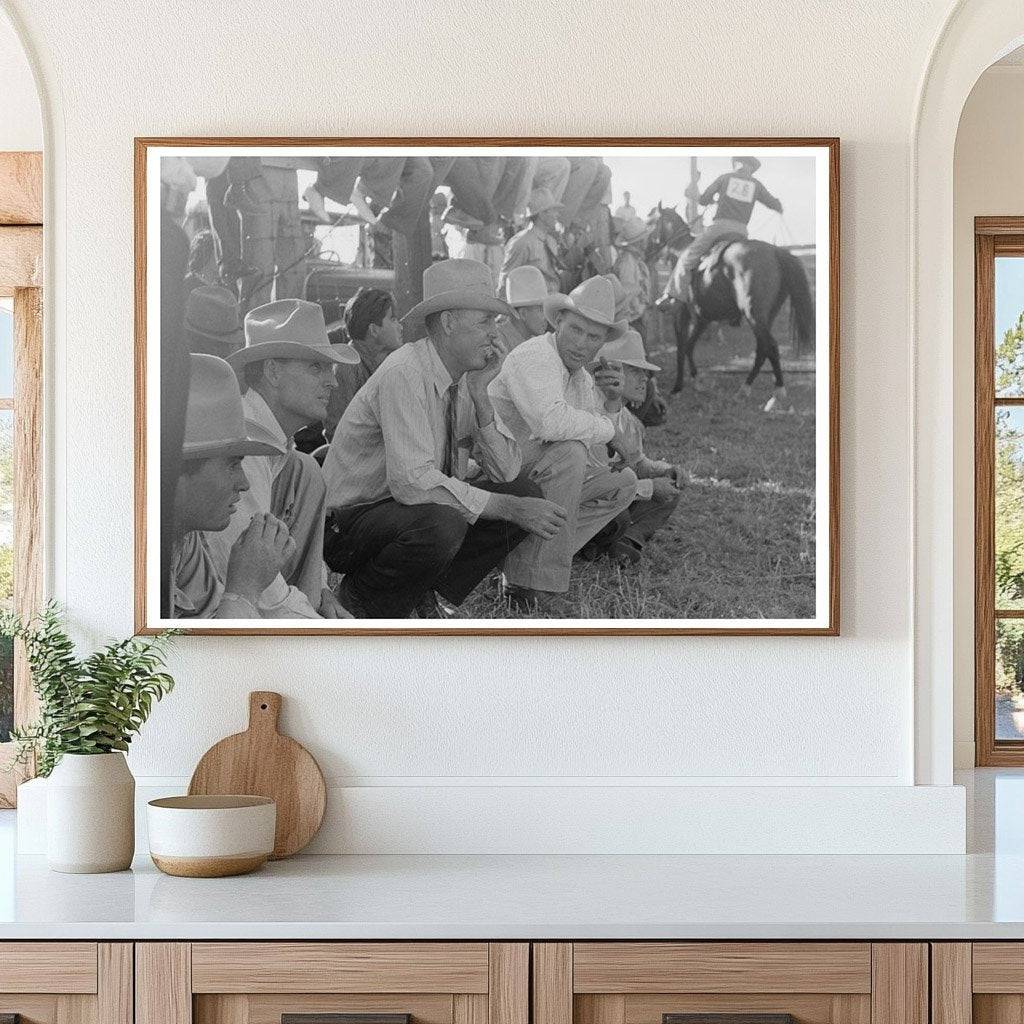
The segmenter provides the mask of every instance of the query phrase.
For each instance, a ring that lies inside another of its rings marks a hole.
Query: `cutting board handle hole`
[[[262,710],[266,710],[268,709],[268,705],[266,703],[262,703],[260,706],[261,711]]]

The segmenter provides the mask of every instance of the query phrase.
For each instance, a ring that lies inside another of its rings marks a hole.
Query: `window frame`
[[[13,298],[14,340],[14,525],[13,554],[14,573],[14,609],[24,618],[34,614],[41,608],[43,589],[43,482],[42,423],[43,413],[42,184],[42,157],[41,153],[0,152],[0,297]],[[23,648],[18,642],[14,659],[14,725],[25,725],[36,717],[37,705]],[[0,743],[0,808],[16,805],[17,785],[34,774],[34,765],[10,768],[14,753],[13,743]]]
[[[979,767],[1024,767],[1024,740],[998,740],[995,735],[996,669],[996,627],[998,619],[1024,622],[1024,609],[995,609],[995,418],[997,408],[1024,407],[1024,397],[997,398],[995,391],[995,259],[1001,256],[1024,256],[1024,217],[975,217],[975,644],[975,764]]]

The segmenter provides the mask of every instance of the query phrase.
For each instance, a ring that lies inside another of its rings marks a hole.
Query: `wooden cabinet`
[[[645,942],[539,943],[533,946],[533,1024],[673,1024],[666,1015],[691,1014],[742,1014],[742,1024],[757,1024],[758,1016],[791,1014],[797,1024],[928,1024],[928,948],[924,943]]]
[[[932,982],[931,991],[933,1024],[1008,1024],[1024,1020],[1024,942],[978,942],[974,943],[935,943],[931,944],[932,964]]]
[[[207,943],[139,943],[136,947],[136,1024],[281,1024],[282,1016],[303,1015],[311,1022],[320,1014],[357,1014],[350,1024],[370,1024],[366,1015],[409,1015],[410,1024],[529,1024],[529,947],[527,943],[443,942],[350,943],[286,942],[211,942]]]
[[[60,942],[2,942],[0,946],[0,1016],[15,1015],[22,1024],[132,1024],[133,947],[130,943]]]

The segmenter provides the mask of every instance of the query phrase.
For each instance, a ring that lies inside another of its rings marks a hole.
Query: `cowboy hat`
[[[542,273],[536,266],[525,265],[514,268],[508,273],[505,283],[505,298],[509,305],[514,307],[542,305],[549,293]]]
[[[732,157],[732,164],[744,164],[748,166],[752,173],[757,171],[761,167],[761,163],[759,159],[751,155],[740,155]]]
[[[225,287],[218,285],[202,285],[192,289],[187,298],[183,324],[190,333],[215,342],[227,349],[240,347],[244,342],[244,335],[240,318],[239,304],[233,293]]]
[[[430,265],[423,272],[423,300],[411,308],[402,319],[402,323],[412,323],[440,311],[458,309],[477,310],[514,316],[514,310],[505,302],[495,296],[493,279],[489,268],[481,262],[470,259],[448,259]]]
[[[618,231],[614,240],[614,246],[627,246],[643,240],[653,232],[654,226],[647,223],[639,217],[631,217],[623,222]]]
[[[550,190],[545,187],[539,187],[532,191],[527,202],[527,215],[532,218],[549,209],[560,210],[564,209],[564,205],[556,201]]]
[[[628,322],[624,320],[615,321],[615,304],[613,284],[603,276],[595,276],[584,281],[567,295],[556,293],[548,296],[543,303],[546,318],[554,327],[557,314],[562,311],[569,311],[608,329],[609,333],[606,340],[610,341],[621,336],[628,328]]]
[[[328,338],[322,307],[316,303],[295,299],[283,299],[256,307],[247,314],[244,321],[245,347],[228,356],[228,362],[237,372],[250,363],[273,358],[355,364],[361,362],[357,352],[346,346],[331,345]]]
[[[186,460],[223,456],[238,457],[253,455],[280,455],[279,448],[271,444],[260,442],[248,436],[238,379],[226,361],[214,356],[203,354],[190,355],[190,373],[182,456]]]
[[[661,367],[649,362],[644,358],[645,354],[642,338],[636,330],[627,330],[619,339],[604,344],[599,350],[595,358],[618,362],[638,368],[655,372],[660,371]]]
[[[617,319],[628,319],[628,317],[623,316],[624,308],[629,301],[629,297],[621,281],[617,275],[613,273],[609,273],[602,276],[612,284],[615,307],[615,314]]]

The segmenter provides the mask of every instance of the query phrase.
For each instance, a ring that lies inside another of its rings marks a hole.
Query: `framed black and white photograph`
[[[136,139],[136,627],[140,633],[174,627],[200,633],[473,634],[838,634],[839,630],[838,419],[839,142],[835,139],[224,139]]]

